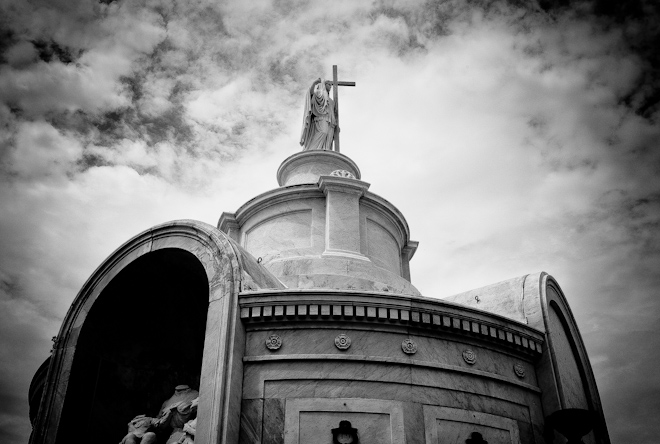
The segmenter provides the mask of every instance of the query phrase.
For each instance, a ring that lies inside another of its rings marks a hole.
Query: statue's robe
[[[336,125],[335,102],[330,98],[323,82],[315,84],[312,91],[307,91],[303,120],[303,125],[300,144],[304,146],[303,150],[331,150]]]
[[[196,428],[197,418],[193,419],[194,420],[189,421],[184,425],[183,430],[185,437],[184,439],[179,441],[180,444],[193,444],[196,432]]]
[[[158,427],[170,427],[172,431],[166,443],[167,444],[178,443],[180,439],[184,436],[183,428],[185,424],[195,416],[197,408],[192,406],[192,401],[199,396],[198,391],[189,388],[185,390],[177,392],[170,398],[163,403],[160,412],[158,420]]]

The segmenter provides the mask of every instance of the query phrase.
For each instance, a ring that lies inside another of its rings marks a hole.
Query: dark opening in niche
[[[201,368],[208,302],[208,283],[204,268],[195,256],[185,250],[165,249],[146,254],[126,267],[103,290],[84,321],[76,348],[57,441],[63,443],[77,442],[84,436],[100,444],[117,444],[127,432],[127,423],[138,414],[156,417],[162,403],[172,395],[175,385],[184,384],[198,390]]]

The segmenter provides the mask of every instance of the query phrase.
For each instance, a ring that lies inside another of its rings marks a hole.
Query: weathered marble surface
[[[320,361],[306,360],[304,361],[282,361],[246,362],[243,395],[244,399],[254,399],[272,396],[265,392],[270,387],[265,381],[312,380],[331,380],[354,381],[350,386],[354,386],[361,381],[381,382],[404,385],[392,388],[401,398],[395,398],[406,401],[414,401],[410,386],[463,391],[467,393],[496,397],[505,400],[511,400],[517,402],[530,402],[527,396],[538,397],[538,392],[525,387],[509,384],[503,381],[469,373],[414,367],[402,364],[387,364],[376,362],[369,362],[334,360]],[[420,392],[416,394],[419,400],[428,399],[432,405],[431,393]]]
[[[283,329],[249,332],[247,339],[245,357],[262,356],[273,358],[284,355],[294,357],[300,355],[300,359],[312,357],[316,355],[358,356],[373,360],[377,358],[385,364],[389,357],[399,362],[428,367],[437,364],[437,368],[464,370],[476,374],[480,372],[496,375],[513,382],[523,382],[531,387],[536,385],[533,363],[518,359],[513,359],[509,356],[485,347],[480,347],[467,343],[418,335],[385,332],[369,330],[326,328],[322,329]],[[282,340],[283,346],[275,353],[269,353],[264,346],[266,338],[276,332]],[[334,345],[333,339],[342,332],[348,334],[352,341],[351,347],[345,351],[338,350]],[[404,338],[412,338],[418,345],[418,351],[413,355],[408,355],[403,352],[400,345]],[[473,365],[467,364],[462,357],[462,351],[469,347],[477,353],[477,362]],[[516,377],[513,368],[514,363],[522,363],[528,370],[525,380]]]
[[[523,322],[545,333],[547,337],[543,355],[535,367],[543,394],[544,409],[550,413],[563,408],[590,408],[596,411],[600,419],[596,433],[603,442],[609,442],[597,388],[582,339],[569,307],[556,281],[545,273],[534,273],[494,284],[449,297],[444,300],[463,304]]]
[[[435,406],[424,406],[425,430],[426,442],[436,444],[463,444],[473,431],[481,433],[483,438],[490,443],[507,444],[521,444],[517,422],[506,417],[469,410]]]
[[[337,378],[337,374],[328,371],[312,376],[308,371],[306,376],[319,378],[311,380],[304,379],[303,369],[286,368],[278,375],[271,373],[264,382],[264,402],[277,400],[309,398],[326,399],[344,398],[361,399],[371,399],[377,403],[379,399],[394,400],[406,406],[404,418],[404,424],[424,424],[421,408],[425,405],[444,406],[457,409],[464,409],[504,417],[516,422],[523,443],[542,443],[543,416],[537,395],[523,391],[506,391],[490,390],[485,393],[474,393],[466,392],[474,385],[469,383],[464,386],[457,386],[453,380],[447,381],[448,388],[440,388],[412,385],[395,381],[404,375],[395,371],[392,379],[388,381],[386,371],[375,376],[382,381],[368,381],[361,379],[374,372],[361,372],[347,367],[344,376]],[[423,427],[406,429],[407,442],[423,442]],[[436,380],[444,379],[445,375],[436,375]],[[356,375],[359,380],[353,379],[351,375]],[[250,383],[247,379],[245,383],[246,388]],[[276,428],[276,424],[271,424],[271,428]]]
[[[347,157],[334,152],[309,151],[296,154],[283,162],[278,173],[278,180],[282,187],[259,195],[242,206],[234,213],[223,213],[217,226],[244,246],[251,254],[262,259],[262,263],[288,288],[327,288],[390,292],[415,295],[420,294],[410,283],[409,263],[419,243],[410,240],[410,230],[402,214],[387,200],[367,191],[369,184],[362,182],[356,165]],[[330,174],[337,170],[347,170],[354,178]]]
[[[396,240],[389,230],[379,223],[369,218],[366,218],[366,228],[365,245],[363,250],[368,257],[377,265],[394,273],[401,274],[401,249]]]
[[[562,384],[562,390],[565,408],[577,408],[586,409],[589,407],[579,368],[571,347],[568,336],[560,318],[562,315],[558,313],[556,308],[551,306],[549,310],[549,329],[552,333],[554,354],[558,370],[559,370]]]
[[[349,218],[341,205],[327,205],[336,198],[343,195],[350,200],[346,193],[332,192],[335,197],[326,197],[316,184],[300,188],[274,190],[257,197],[239,209],[236,214],[223,213],[218,226],[229,233],[234,240],[241,242],[254,257],[261,257],[263,265],[290,288],[328,288],[391,292],[415,295],[420,294],[409,281],[409,262],[417,243],[407,239],[409,232],[403,216],[390,203],[372,194],[359,200],[359,211]],[[386,230],[389,236],[389,246],[379,247],[377,242],[369,247],[367,224],[369,220]],[[338,210],[333,224],[328,220],[327,213],[333,209]],[[352,179],[331,176],[330,181],[334,180],[361,183]],[[329,234],[339,242],[332,247]],[[300,226],[300,230],[293,230],[292,225]],[[346,224],[353,226],[351,230],[346,230]]]
[[[288,258],[272,261],[266,264],[269,270],[288,287],[306,289],[321,288],[372,291],[387,291],[398,294],[419,295],[419,291],[408,281],[400,276],[376,265],[370,261],[346,256],[322,256],[317,257],[311,256]]]
[[[406,297],[395,294],[312,289],[302,290],[297,289],[246,293],[240,294],[241,317],[244,321],[254,325],[282,321],[303,321],[310,322],[323,321],[325,315],[322,310],[327,310],[334,320],[347,322],[359,329],[377,329],[386,325],[396,325],[401,327],[422,329],[422,336],[456,335],[480,341],[497,344],[535,356],[540,354],[543,337],[539,332],[524,325],[510,320],[439,300],[415,297]]]
[[[293,433],[285,434],[285,444],[301,444],[308,443],[329,444],[333,443],[331,430],[339,426],[340,421],[347,420],[351,422],[352,427],[358,429],[358,434],[361,444],[393,444],[389,414],[353,412],[348,413],[327,411],[313,411],[311,412],[300,412],[299,421],[299,431],[296,437],[295,428],[290,428]],[[399,440],[394,442],[403,442]]]
[[[527,322],[523,300],[525,288],[526,275],[493,284],[483,287],[443,298],[447,301],[455,302],[483,310],[487,312],[501,315],[520,322]]]
[[[241,418],[239,440],[239,444],[249,444],[261,442],[262,437],[263,411],[263,407],[264,403],[263,399],[243,399],[241,405]]]
[[[263,400],[264,405],[263,412],[263,431],[262,440],[263,444],[284,444],[285,422],[285,399],[269,398]]]
[[[244,243],[246,250],[252,252],[253,256],[262,257],[269,255],[275,255],[281,251],[312,247],[312,208],[292,211],[269,218],[255,225],[245,232],[244,236],[245,238]]]
[[[332,399],[322,398],[288,398],[285,405],[285,444],[304,444],[314,442],[332,444],[331,428],[336,428],[341,420],[349,420],[353,427],[358,429],[359,439],[362,444],[405,444],[403,414],[402,403],[376,399],[337,398]]]
[[[237,239],[249,253],[256,257],[263,257],[264,265],[273,260],[304,255],[319,255],[325,250],[326,200],[322,193],[300,196],[296,194],[282,196],[287,198],[280,202],[272,200],[264,202],[264,206],[241,219],[242,224],[237,234]],[[300,231],[294,230],[295,226],[299,230],[304,232],[304,237]]]
[[[332,176],[321,176],[318,184],[319,188],[326,196],[326,209],[325,254],[331,253],[337,255],[348,253],[354,256],[361,256],[360,239],[360,210],[359,199],[369,187],[368,183],[348,178]]]
[[[538,352],[531,342],[542,340],[535,330],[503,318],[476,312],[446,302],[396,296],[338,293],[291,293],[287,290],[278,294],[284,299],[278,299],[273,292],[240,296],[241,305],[269,301],[269,306],[243,311],[250,320],[253,310],[260,320],[247,324],[246,355],[244,359],[244,399],[277,399],[285,401],[312,398],[317,400],[341,398],[396,401],[403,406],[406,443],[425,443],[423,406],[436,406],[467,410],[502,417],[515,424],[521,442],[542,443],[544,417],[534,367]],[[413,306],[423,310],[440,307],[452,313],[445,327],[443,314],[434,317],[433,312],[418,312],[413,324]],[[276,333],[282,340],[282,347],[274,352],[265,348],[265,337]],[[351,338],[351,347],[343,351],[334,347],[334,338],[343,332]],[[404,338],[412,338],[419,348],[415,354],[407,355],[400,346]],[[465,362],[461,354],[468,347],[478,355],[473,366]],[[516,376],[512,366],[520,362],[527,371],[524,380]],[[454,326],[451,316],[461,316],[458,323]],[[522,336],[532,338],[523,346]],[[286,303],[286,297],[291,297],[295,305]],[[373,303],[362,307],[350,303]],[[499,328],[511,335],[498,335]],[[402,322],[404,312],[408,313],[406,322]],[[476,317],[474,322],[467,318],[468,314]],[[490,327],[496,328],[491,336]]]

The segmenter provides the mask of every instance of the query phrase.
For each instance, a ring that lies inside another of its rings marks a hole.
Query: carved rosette
[[[525,368],[522,364],[518,363],[516,363],[513,367],[515,374],[521,379],[525,377]]]
[[[282,344],[282,340],[280,336],[275,334],[269,335],[265,342],[266,346],[269,350],[276,350],[280,348]]]
[[[476,356],[475,352],[470,349],[465,349],[462,354],[463,358],[467,364],[472,365],[474,365],[476,361]]]
[[[348,171],[344,170],[335,170],[330,173],[331,176],[348,178],[352,179],[356,179],[356,178],[353,174]]]
[[[416,353],[417,351],[417,346],[415,342],[413,340],[409,339],[405,339],[402,343],[401,347],[404,353],[409,354],[411,355]]]
[[[341,350],[345,350],[349,348],[351,345],[351,339],[345,334],[339,334],[335,339],[335,344],[337,348]]]

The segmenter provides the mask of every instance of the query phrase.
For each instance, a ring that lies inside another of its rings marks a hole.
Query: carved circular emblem
[[[339,334],[335,339],[335,344],[337,348],[341,350],[345,350],[349,348],[351,344],[351,339],[345,334]]]
[[[470,349],[466,349],[462,354],[463,358],[465,362],[471,365],[475,364],[476,360],[476,354]]]
[[[331,176],[348,178],[355,179],[357,178],[353,175],[353,174],[348,171],[344,170],[335,170],[330,173]]]
[[[409,339],[404,339],[401,346],[404,353],[409,354],[415,354],[417,351],[417,346],[415,342],[413,340]]]
[[[280,348],[282,344],[282,340],[280,336],[273,334],[268,337],[265,342],[267,348],[271,350],[276,350]]]
[[[525,369],[523,365],[519,363],[516,363],[513,367],[515,374],[520,378],[524,378],[525,376]]]

